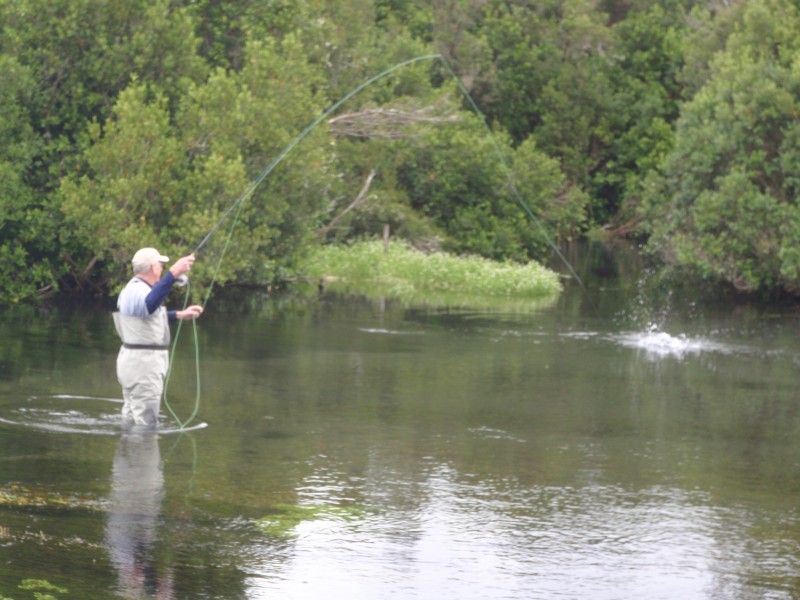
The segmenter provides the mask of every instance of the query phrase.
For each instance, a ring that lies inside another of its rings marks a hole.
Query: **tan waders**
[[[147,317],[126,316],[116,311],[113,316],[116,328],[123,343],[117,358],[117,377],[122,388],[124,401],[122,412],[123,426],[137,425],[152,428],[157,426],[164,383],[169,364],[169,348],[170,334],[166,310],[163,306]]]

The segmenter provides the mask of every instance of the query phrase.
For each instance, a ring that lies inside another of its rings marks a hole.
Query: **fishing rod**
[[[544,226],[520,195],[514,184],[511,171],[485,118],[468,92],[449,64],[441,54],[436,53],[416,57],[397,64],[366,80],[333,104],[311,123],[297,136],[269,163],[236,200],[232,202],[191,253],[197,254],[235,210],[235,216],[230,228],[228,236],[213,273],[210,285],[203,303],[203,309],[207,302],[228,247],[243,204],[264,180],[304,138],[323,121],[350,99],[375,82],[404,67],[424,61],[439,60],[453,79],[475,113],[482,121],[488,132],[515,199],[529,217],[539,228],[547,243],[555,252],[581,286],[585,287],[581,279],[547,232]],[[196,415],[199,408],[200,381],[199,376],[199,348],[197,342],[196,325],[192,319],[195,338],[197,384],[197,394],[194,412],[186,422],[181,422],[166,400],[166,392],[171,370],[171,361],[166,380],[164,394],[166,406],[179,423],[182,430]],[[179,322],[173,346],[173,353],[176,346],[182,323]],[[188,304],[189,291],[187,286],[185,304]],[[187,285],[189,279],[184,279],[178,285]]]

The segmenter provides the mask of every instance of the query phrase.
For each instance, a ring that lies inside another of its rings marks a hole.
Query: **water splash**
[[[383,328],[365,328],[359,327],[358,330],[365,333],[375,334],[392,335],[420,335],[424,333],[419,331],[405,331],[395,330]]]
[[[693,337],[682,334],[672,335],[659,329],[656,325],[651,324],[645,332],[624,332],[610,337],[611,340],[625,347],[642,350],[646,356],[651,358],[672,357],[681,359],[687,356],[710,352],[726,354],[731,354],[741,349],[736,346],[715,341],[701,336]]]

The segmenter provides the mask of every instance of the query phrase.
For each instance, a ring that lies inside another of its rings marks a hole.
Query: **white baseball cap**
[[[155,248],[148,247],[137,250],[132,259],[132,263],[135,270],[139,268],[147,269],[158,262],[163,262],[165,263],[169,261],[168,257],[160,254]]]

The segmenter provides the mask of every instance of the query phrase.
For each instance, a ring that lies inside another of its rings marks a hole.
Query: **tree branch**
[[[349,212],[363,203],[366,197],[372,181],[376,173],[374,169],[370,171],[370,172],[355,199],[340,213],[335,217],[325,226],[319,229],[314,233],[319,237],[323,237],[334,228],[339,221]]]
[[[328,124],[333,134],[342,137],[401,139],[409,136],[408,128],[413,125],[453,123],[461,120],[457,114],[442,114],[441,109],[434,106],[430,106],[416,110],[405,110],[393,108],[377,108],[339,115],[328,120]]]

